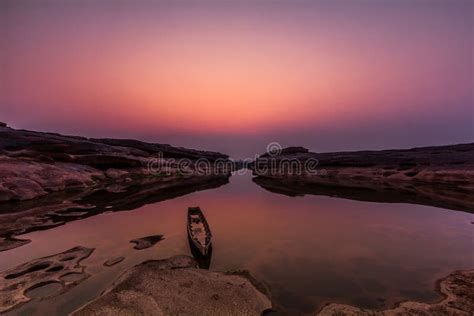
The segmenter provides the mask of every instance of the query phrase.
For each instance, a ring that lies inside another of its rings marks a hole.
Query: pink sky
[[[0,78],[0,119],[15,127],[93,136],[124,137],[223,151],[239,157],[263,151],[267,141],[278,141],[285,145],[303,145],[317,151],[402,147],[473,141],[473,1],[438,1],[191,1],[174,4],[170,1],[6,1],[0,2],[1,69]]]

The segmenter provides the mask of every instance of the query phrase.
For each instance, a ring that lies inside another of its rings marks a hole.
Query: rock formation
[[[231,171],[222,167],[213,167],[228,161],[227,156],[219,153],[172,147],[168,145],[147,143],[133,140],[96,139],[12,129],[7,127],[0,127],[0,251],[20,246],[29,241],[15,239],[16,235],[38,230],[52,228],[70,221],[95,215],[107,211],[118,211],[134,209],[146,204],[153,203],[200,190],[217,187],[227,183]],[[205,171],[196,166],[197,159],[205,159],[210,163]],[[184,168],[179,168],[177,160],[181,158],[185,159],[190,163]]]
[[[430,304],[410,301],[404,302],[400,304],[395,308],[381,311],[376,311],[366,310],[347,305],[339,304],[330,304],[324,307],[317,315],[322,316],[337,315],[360,316],[387,316],[410,315],[443,315],[470,316],[474,310],[474,270],[467,271],[459,271],[452,274],[439,282],[439,290],[445,297],[439,302]]]
[[[25,200],[37,198],[55,192],[102,187],[106,188],[111,184],[121,183],[125,186],[134,181],[146,177],[185,177],[177,167],[176,163],[171,162],[167,165],[167,169],[156,172],[152,169],[154,163],[160,166],[168,161],[184,158],[192,161],[188,171],[193,171],[193,161],[202,158],[214,163],[217,159],[227,160],[228,156],[219,153],[172,147],[168,145],[147,143],[134,140],[96,139],[12,129],[7,127],[0,127],[0,201]]]
[[[176,256],[168,259],[148,261],[136,266],[122,275],[103,295],[73,313],[73,315],[116,315],[120,313],[124,314],[143,315],[261,315],[263,311],[270,309],[272,305],[268,297],[256,288],[249,279],[241,275],[224,273],[198,269],[195,261],[190,256]]]
[[[85,271],[85,267],[79,264],[82,260],[90,256],[94,249],[87,248],[79,246],[51,256],[33,260],[9,270],[0,273],[0,313],[5,312],[29,301],[34,297],[33,291],[41,287],[51,287],[50,292],[45,294],[46,296],[40,298],[52,297],[63,293],[89,277]]]
[[[331,153],[313,153],[302,150],[283,150],[277,155],[262,155],[253,166],[256,183],[273,192],[291,195],[316,194],[342,197],[358,200],[423,204],[463,211],[474,212],[474,143],[448,146],[427,147],[401,150],[366,151]]]

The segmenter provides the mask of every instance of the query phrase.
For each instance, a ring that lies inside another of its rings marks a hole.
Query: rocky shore
[[[0,251],[12,249],[31,242],[18,236],[33,231],[52,228],[74,220],[85,218],[105,212],[132,210],[142,206],[197,191],[216,187],[229,183],[230,169],[222,168],[204,174],[196,172],[198,159],[204,158],[214,166],[219,161],[229,161],[226,155],[130,140],[95,139],[11,129],[0,123]],[[422,204],[474,213],[474,144],[459,145],[396,150],[331,153],[312,153],[301,147],[285,148],[281,152],[263,154],[254,164],[255,183],[270,191],[291,196],[310,194],[333,196],[366,201]],[[218,272],[201,269],[193,257],[181,255],[161,260],[146,261],[126,271],[99,297],[75,311],[74,315],[112,315],[119,314],[164,315],[190,314],[197,315],[260,315],[272,312],[272,307],[282,313],[277,302],[272,303],[269,290],[245,271],[231,272]],[[78,246],[60,253],[30,261],[0,273],[0,313],[11,311],[32,300],[49,298],[65,293],[94,275],[85,261],[95,249]],[[403,302],[391,309],[374,311],[342,304],[330,303],[314,314],[323,315],[471,315],[474,308],[474,270],[456,272],[437,282],[437,288],[445,298],[435,303]],[[137,251],[165,242],[162,235],[146,235],[129,241]],[[114,256],[100,263],[107,267],[118,265],[124,260],[123,256]],[[189,159],[188,173],[183,173],[176,163],[179,158]],[[317,161],[316,168],[308,172],[304,167],[309,160]],[[167,166],[165,172],[155,170],[156,164]],[[296,171],[293,162],[297,161],[303,168]]]
[[[167,259],[146,261],[125,271],[98,297],[76,310],[72,315],[114,315],[119,314],[140,315],[244,315],[285,314],[285,310],[278,308],[278,302],[272,302],[270,289],[264,284],[252,277],[248,271],[217,272],[198,268],[197,262],[191,256],[179,255]],[[68,291],[90,277],[87,265],[82,261],[90,256],[94,249],[78,246],[63,252],[46,257],[35,259],[0,273],[0,313],[13,310],[32,300],[41,300],[57,296]],[[436,290],[444,296],[437,302],[425,303],[410,301],[401,302],[392,308],[384,310],[369,310],[343,304],[331,303],[324,306],[319,311],[315,311],[315,315],[384,316],[399,315],[470,315],[474,309],[474,269],[454,272],[436,283]],[[122,262],[123,256],[108,262],[106,267]],[[35,292],[36,288],[41,288],[41,294]]]
[[[0,272],[0,313],[5,312],[18,307],[23,304],[35,298],[34,289],[43,288],[42,298],[47,298],[59,295],[71,289],[86,279],[90,276],[86,271],[86,267],[80,262],[90,256],[94,249],[78,246],[63,252],[46,257],[33,260],[6,271]]]
[[[153,203],[196,191],[220,186],[228,182],[230,170],[223,168],[213,168],[209,170],[197,170],[196,161],[203,159],[209,162],[209,166],[215,166],[218,161],[228,161],[228,156],[219,153],[180,148],[164,144],[154,144],[131,140],[97,139],[13,129],[5,126],[0,126],[0,251],[15,248],[29,241],[15,239],[16,235],[57,226],[70,221],[95,215],[107,211],[115,211],[130,210],[149,203]],[[184,169],[178,165],[178,159],[185,159],[189,162]]]
[[[165,164],[168,160],[186,158],[192,162],[202,158],[212,162],[221,159],[227,160],[228,156],[214,152],[202,151],[173,147],[169,145],[147,143],[135,140],[105,139],[95,139],[14,129],[0,126],[0,201],[28,200],[44,196],[54,192],[79,190],[103,187],[111,189],[110,184],[121,184],[128,186],[136,180],[142,180],[148,176],[175,177],[181,176],[176,163]],[[151,169],[153,163],[166,165],[167,170],[159,170],[160,174],[153,173]],[[189,169],[193,170],[194,165],[190,164]]]
[[[387,316],[410,315],[448,315],[467,316],[472,315],[474,308],[474,269],[467,271],[458,271],[445,278],[438,281],[437,285],[437,289],[444,297],[441,301],[430,304],[410,301],[401,303],[394,308],[381,311],[374,311],[362,309],[348,305],[338,304],[330,304],[326,306],[316,315],[323,316],[337,315],[358,316]]]
[[[457,145],[416,148],[404,150],[393,150],[323,153],[313,153],[304,148],[298,147],[287,148],[275,154],[267,153],[260,156],[253,166],[253,171],[256,176],[254,182],[273,192],[294,196],[308,194],[333,196],[366,201],[408,203],[421,204],[469,212],[474,212],[474,143]],[[311,172],[307,172],[304,165],[311,161]]]
[[[108,289],[100,297],[76,311],[72,315],[113,315],[121,314],[132,315],[260,315],[265,311],[271,309],[272,305],[270,299],[255,286],[252,279],[247,278],[245,274],[214,272],[197,268],[197,264],[192,257],[182,255],[169,258],[170,259],[148,261],[138,265],[126,272]]]

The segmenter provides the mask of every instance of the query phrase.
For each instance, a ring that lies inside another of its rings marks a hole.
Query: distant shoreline
[[[365,151],[326,153],[311,153],[307,149],[299,147],[286,148],[275,154],[264,154],[257,159],[253,167],[254,182],[272,192],[293,196],[309,194],[334,196],[363,201],[406,203],[420,204],[474,213],[474,143],[444,146],[426,147],[402,150]],[[304,169],[308,161],[314,164],[312,171]]]

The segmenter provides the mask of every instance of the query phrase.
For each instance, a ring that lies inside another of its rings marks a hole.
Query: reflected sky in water
[[[382,308],[404,299],[430,301],[439,298],[434,289],[434,281],[457,269],[473,268],[473,237],[472,214],[416,205],[361,202],[320,196],[289,197],[268,192],[252,183],[250,174],[231,178],[230,184],[216,189],[194,193],[171,200],[145,206],[133,211],[104,214],[70,223],[50,230],[32,233],[19,237],[33,239],[31,244],[0,254],[0,269],[5,269],[32,259],[63,251],[78,245],[97,248],[83,263],[92,277],[67,293],[48,301],[28,303],[17,311],[28,313],[40,307],[43,312],[62,313],[71,311],[97,296],[124,270],[145,260],[163,258],[178,254],[190,254],[186,231],[186,207],[199,205],[206,215],[213,233],[213,253],[210,270],[248,269],[258,279],[268,284],[279,309],[294,313],[311,313],[326,302],[342,302],[368,308]],[[135,250],[129,240],[155,234],[165,234],[165,239],[153,247],[142,251]],[[102,266],[104,261],[119,256],[127,257],[123,262],[111,268]]]

